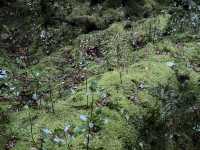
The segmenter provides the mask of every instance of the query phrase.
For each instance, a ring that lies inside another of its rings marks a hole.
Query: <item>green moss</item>
[[[158,43],[158,49],[162,51],[160,52],[164,52],[169,53],[167,52],[171,53],[179,51],[179,50],[174,43],[173,43],[169,40],[164,40]]]
[[[116,87],[121,86],[120,84],[119,71],[111,71],[113,72],[108,72],[102,75],[98,81],[98,87],[105,88],[109,92],[111,96],[111,100],[119,106],[115,109],[103,108],[102,111],[104,115],[109,120],[108,124],[104,125],[102,130],[93,138],[92,146],[96,148],[101,147],[115,149],[123,149],[124,142],[123,139],[123,133],[128,131],[128,126],[120,110],[126,110],[130,116],[137,116],[142,113],[141,108],[137,106],[126,98],[126,92],[122,88],[117,89]],[[86,104],[86,99],[85,90],[84,88],[74,95],[71,100],[67,99],[64,101],[57,102],[55,106],[55,110],[56,114],[46,113],[40,110],[30,110],[33,118],[35,118],[33,122],[33,129],[34,137],[37,139],[40,133],[40,129],[44,128],[46,127],[50,129],[63,128],[66,122],[71,122],[75,125],[80,127],[81,123],[79,119],[79,114],[87,114],[86,110],[79,109],[78,111],[76,107],[73,108],[73,104],[77,105],[82,106]],[[123,83],[122,87],[126,85],[130,85],[131,80],[141,81],[145,81],[148,86],[152,86],[160,83],[165,84],[167,83],[167,79],[173,74],[170,68],[164,64],[160,63],[144,61],[136,64],[130,67],[127,73],[123,71]],[[28,110],[22,110],[24,111],[14,113],[11,117],[12,122],[9,126],[15,134],[16,134],[20,137],[20,141],[29,141],[27,144],[31,142],[30,139],[30,126],[28,116]],[[143,92],[138,95],[142,103],[147,102],[151,104],[154,100],[147,92]],[[80,145],[84,140],[82,135],[78,136],[74,141],[78,140]],[[136,140],[137,135],[136,133],[132,132],[133,136]],[[18,142],[16,149],[20,146],[21,142]],[[95,99],[98,99],[98,96],[95,96]],[[133,89],[125,89],[130,91]],[[78,146],[76,142],[75,147]],[[89,83],[91,80],[89,78]]]
[[[59,128],[63,128],[64,130],[64,126],[67,122],[67,124],[71,123],[75,125],[75,126],[79,126],[81,125],[81,121],[79,119],[79,115],[87,113],[82,111],[78,111],[72,108],[64,103],[64,104],[61,102],[56,104],[55,109],[56,113],[54,114],[48,113],[44,111],[38,110],[24,110],[20,112],[16,113],[13,113],[10,119],[13,121],[10,124],[7,128],[12,130],[13,134],[16,135],[20,139],[16,146],[15,150],[24,150],[19,148],[25,147],[23,148],[25,149],[30,148],[32,142],[30,136],[30,125],[28,111],[30,111],[31,115],[31,116],[36,119],[33,119],[33,132],[35,140],[39,139],[40,134],[40,130],[44,128],[48,128],[52,131],[55,129]],[[53,150],[53,147],[49,147],[52,149]],[[77,139],[79,140],[78,136]]]
[[[167,79],[172,76],[173,76],[173,71],[165,64],[157,62],[146,61],[142,61],[144,62],[137,63],[132,66],[128,69],[128,73],[124,72],[122,79],[124,83],[122,84],[128,84],[132,80],[140,81],[144,80],[145,81],[149,84],[153,84],[155,85],[161,82],[162,83],[164,84],[167,83]],[[99,82],[100,85],[106,86],[110,86],[115,85],[115,86],[120,84],[119,72],[115,71],[114,71],[109,73],[109,72],[104,74],[102,78]]]
[[[44,109],[23,109],[18,112],[11,112],[10,117],[11,122],[7,126],[6,130],[17,136],[18,140],[16,145],[15,150],[26,150],[33,146],[31,140],[30,131],[29,110],[33,121],[33,134],[36,141],[41,135],[40,131],[43,127],[52,130],[59,128],[63,129],[66,123],[72,124],[76,127],[81,127],[86,126],[86,122],[80,121],[80,114],[88,115],[90,109],[86,107],[87,103],[91,103],[93,94],[95,102],[94,107],[95,113],[99,108],[101,111],[100,120],[105,122],[100,125],[101,129],[92,135],[91,147],[95,150],[101,149],[118,150],[128,149],[136,147],[138,138],[138,127],[131,122],[136,118],[140,118],[148,113],[148,110],[153,108],[161,103],[158,99],[151,94],[151,89],[155,87],[164,86],[171,84],[173,88],[177,88],[178,82],[174,71],[171,66],[167,66],[167,62],[173,62],[179,74],[186,74],[190,76],[189,84],[190,88],[198,91],[199,87],[198,83],[200,79],[198,72],[194,70],[194,67],[189,67],[188,64],[199,65],[199,43],[190,39],[191,35],[185,33],[167,37],[160,38],[154,43],[145,39],[144,48],[134,49],[132,44],[134,39],[134,35],[137,31],[140,35],[149,36],[149,27],[155,28],[161,32],[164,32],[171,16],[166,14],[130,23],[131,27],[128,29],[124,29],[124,23],[120,22],[124,15],[121,8],[114,9],[118,3],[110,3],[114,0],[106,0],[102,7],[109,7],[109,9],[98,9],[97,6],[93,6],[98,10],[94,13],[92,13],[88,3],[83,0],[78,0],[75,4],[71,13],[68,17],[70,21],[78,23],[82,28],[86,28],[88,24],[93,24],[99,29],[107,28],[108,29],[97,31],[93,31],[87,34],[81,34],[73,41],[72,46],[66,47],[71,49],[70,54],[75,57],[77,51],[82,50],[80,54],[86,62],[88,72],[92,72],[88,80],[88,85],[95,80],[97,81],[97,92],[92,93],[90,92],[86,93],[85,82],[78,86],[78,88],[71,94],[65,93],[62,98],[57,98],[58,90],[55,89],[53,98],[55,101],[55,114],[49,113]],[[28,73],[39,73],[40,77],[45,80],[56,75],[63,75],[63,71],[58,68],[57,62],[65,60],[64,55],[63,48],[41,59],[39,63],[30,67]],[[130,10],[133,13],[142,13],[137,15],[143,15],[143,12],[134,12],[143,7],[149,10],[153,9],[158,3],[153,0],[146,0],[141,2],[133,1],[129,7],[137,8]],[[103,54],[103,57],[92,60],[88,60],[80,46],[88,48],[98,47]],[[78,134],[72,142],[72,150],[79,150],[84,149],[87,131]],[[97,106],[96,102],[102,99],[103,91],[109,94],[108,98],[112,106]],[[117,61],[116,50],[117,44],[122,54],[119,61],[127,62],[126,66],[118,66]],[[63,146],[59,147],[51,143],[45,143],[50,150],[60,150],[67,149]],[[11,70],[9,61],[0,55],[0,64]],[[65,64],[62,68],[66,74],[73,70],[72,66]],[[55,88],[60,81],[53,81],[53,85]],[[144,84],[143,89],[137,89],[140,83]],[[136,96],[138,101],[131,100],[130,96]],[[109,61],[111,68],[107,67],[105,61]],[[1,103],[3,108],[8,108],[7,104]],[[43,84],[41,89],[48,89]],[[182,41],[179,47],[176,43]],[[192,35],[193,40],[198,38]],[[114,71],[107,71],[108,68]],[[17,71],[18,74],[24,71]],[[12,68],[16,67],[12,63]],[[122,76],[120,80],[120,72]],[[87,102],[87,94],[89,97]]]

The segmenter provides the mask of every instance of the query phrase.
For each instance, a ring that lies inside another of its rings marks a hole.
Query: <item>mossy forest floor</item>
[[[80,35],[74,40],[73,44],[65,47],[44,57],[39,52],[36,54],[41,56],[39,63],[23,69],[17,69],[18,66],[9,58],[1,55],[0,60],[4,68],[10,72],[14,70],[16,74],[23,74],[23,72],[28,72],[28,77],[32,79],[37,79],[39,86],[35,89],[35,85],[31,82],[28,88],[32,89],[34,93],[40,94],[44,91],[52,90],[51,99],[43,97],[40,98],[41,103],[34,107],[29,107],[25,106],[17,110],[18,103],[14,100],[0,102],[1,112],[6,114],[8,118],[0,125],[0,149],[4,149],[6,144],[10,144],[13,150],[35,150],[43,147],[44,150],[64,150],[68,149],[75,150],[87,149],[87,144],[91,150],[123,150],[148,149],[149,145],[154,149],[163,149],[173,150],[180,146],[169,140],[164,142],[162,140],[164,136],[173,136],[172,127],[166,125],[162,130],[162,123],[159,127],[160,119],[165,115],[164,104],[162,97],[158,96],[159,90],[164,90],[169,87],[175,91],[180,89],[181,82],[178,77],[183,76],[188,76],[187,87],[197,93],[199,92],[200,76],[199,72],[200,52],[200,35],[188,32],[176,33],[169,35],[155,35],[153,39],[149,39],[149,30],[145,29],[151,24],[161,33],[167,26],[170,16],[165,14],[156,17],[131,23],[131,28],[127,28],[127,22],[120,22],[114,23],[107,29]],[[99,56],[95,55],[80,50],[82,47],[93,48],[97,47],[103,53]],[[186,144],[186,149],[189,150],[193,142]],[[15,81],[8,82],[20,89]],[[134,43],[140,42],[138,47],[133,48]],[[4,97],[12,97],[8,93],[4,92]],[[139,34],[143,39],[139,41]],[[72,57],[72,63],[68,62]],[[54,107],[54,113],[51,111]]]

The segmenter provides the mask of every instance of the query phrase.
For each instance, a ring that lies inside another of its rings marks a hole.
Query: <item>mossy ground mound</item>
[[[99,23],[98,16],[102,25],[107,18],[110,25],[107,29],[80,35],[71,42],[71,45],[54,52],[49,56],[42,58],[39,63],[26,69],[29,77],[34,77],[33,73],[38,76],[38,80],[41,81],[40,90],[47,91],[48,87],[47,83],[42,81],[50,77],[52,78],[53,96],[55,113],[49,112],[45,107],[45,101],[42,107],[30,108],[22,107],[20,111],[11,111],[12,99],[10,105],[5,104],[0,102],[4,106],[10,111],[9,116],[10,122],[4,125],[9,134],[16,136],[17,140],[14,150],[27,150],[32,148],[41,146],[41,137],[43,137],[42,146],[49,150],[63,150],[69,148],[73,150],[77,150],[86,149],[88,136],[88,120],[93,114],[91,128],[89,137],[90,141],[89,145],[91,150],[112,150],[135,149],[148,149],[149,144],[153,147],[159,149],[159,144],[150,144],[160,141],[154,137],[145,141],[140,130],[144,128],[143,125],[150,120],[159,123],[160,120],[154,120],[148,119],[159,116],[162,116],[159,111],[163,110],[163,101],[156,94],[154,89],[173,87],[173,90],[178,90],[182,84],[180,85],[178,76],[189,78],[188,84],[190,89],[198,93],[200,80],[199,71],[199,48],[198,35],[194,36],[192,42],[190,39],[191,33],[167,35],[163,35],[167,27],[170,16],[165,14],[135,22],[127,22],[121,21],[121,14],[109,6],[109,0],[106,0],[103,6],[111,8],[102,11],[102,16],[94,15],[90,16],[90,10],[88,10],[88,4],[78,5],[72,11],[70,19],[74,21],[82,19],[98,27]],[[5,61],[5,57],[0,57],[0,61],[8,71],[16,70],[14,65]],[[171,141],[167,141],[167,149],[177,149]],[[42,129],[48,129],[48,132],[55,134],[53,138],[51,133],[44,138]],[[144,1],[148,8],[157,4],[153,1]],[[70,124],[70,133],[66,138],[64,130]],[[77,69],[83,75],[83,79],[79,80],[77,76]],[[65,82],[64,78],[68,74],[70,79]],[[22,74],[24,69],[15,72]],[[107,13],[117,14],[110,17]],[[61,95],[59,90],[60,84],[62,88]],[[152,127],[152,136],[155,129]],[[139,1],[137,7],[141,7]],[[101,55],[96,54],[99,50]],[[95,88],[91,86],[95,83]],[[77,1],[78,4],[83,1]],[[50,101],[47,105],[51,105]],[[65,88],[62,87],[65,83]]]
[[[165,64],[159,63],[149,62],[142,62],[128,68],[128,72],[122,72],[123,76],[122,77],[123,82],[120,84],[120,78],[118,70],[103,74],[97,78],[97,82],[98,88],[110,94],[110,106],[101,107],[95,104],[95,108],[96,110],[100,109],[102,113],[100,117],[105,120],[103,121],[106,123],[101,126],[102,129],[97,133],[94,136],[92,140],[92,147],[97,148],[103,147],[105,149],[123,149],[124,143],[123,139],[123,135],[131,130],[131,134],[126,137],[127,138],[134,137],[136,141],[137,135],[137,131],[134,135],[134,128],[128,125],[126,121],[126,117],[131,116],[140,116],[144,110],[139,106],[134,103],[135,102],[127,99],[128,95],[131,94],[134,87],[134,82],[131,86],[131,80],[139,81],[143,81],[146,87],[152,86],[156,86],[156,84],[165,84],[169,77],[174,78],[172,71]],[[84,86],[82,87],[70,98],[64,97],[56,100],[55,109],[55,114],[48,113],[44,111],[40,110],[27,110],[23,109],[22,111],[14,113],[10,116],[11,123],[9,125],[8,129],[12,129],[13,133],[20,137],[20,142],[16,144],[16,149],[20,149],[26,143],[31,144],[25,140],[30,140],[30,125],[28,121],[29,116],[27,111],[30,111],[32,117],[34,118],[33,123],[33,132],[36,139],[37,139],[39,135],[42,128],[48,128],[52,130],[59,128],[63,128],[66,123],[71,123],[77,127],[81,127],[83,124],[79,117],[83,114],[86,115],[90,112],[87,108],[85,111],[84,107],[87,103],[86,95]],[[153,108],[155,100],[152,96],[148,94],[147,90],[139,91],[139,103],[149,103]],[[79,146],[84,143],[85,137],[83,133],[77,136],[72,143],[73,143],[73,149],[81,149]],[[95,93],[95,101],[98,101],[103,93]],[[89,81],[95,79],[96,77],[92,77]],[[89,98],[89,104],[91,101],[91,95]],[[127,114],[123,114],[124,110]]]

